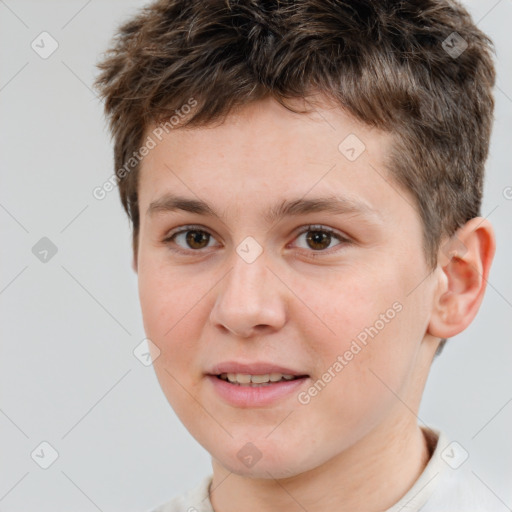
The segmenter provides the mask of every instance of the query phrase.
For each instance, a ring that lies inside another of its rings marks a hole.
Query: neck
[[[340,512],[379,512],[387,509],[397,502],[412,486],[424,469],[430,458],[430,454],[424,434],[414,420],[402,423],[378,427],[347,450],[335,456],[317,468],[282,480],[249,478],[232,473],[213,460],[213,478],[210,497],[215,512],[233,512],[241,510],[248,512],[272,512],[280,510],[318,512],[333,510]]]

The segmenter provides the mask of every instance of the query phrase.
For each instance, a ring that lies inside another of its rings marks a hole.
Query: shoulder
[[[182,494],[174,497],[169,501],[147,512],[214,512],[209,499],[209,487],[212,479],[212,475],[208,475],[193,487]]]
[[[404,512],[414,511],[429,512],[466,512],[470,510],[474,512],[498,512],[503,510],[503,506],[496,497],[472,470],[468,452],[457,442],[452,440],[442,431],[432,428],[423,428],[426,437],[433,449],[431,458],[425,469],[413,486],[399,502],[386,512],[394,512],[400,510]]]
[[[439,436],[432,463],[436,472],[434,476],[438,480],[422,512],[455,512],[459,511],[486,512],[497,512],[503,510],[503,506],[490,489],[477,475],[473,470],[472,464],[469,454],[461,444],[448,438],[444,432],[437,431]]]
[[[456,512],[460,511],[465,512],[470,510],[473,512],[500,512],[504,510],[503,505],[487,486],[479,479],[468,465],[466,468],[462,469],[448,471],[443,474],[440,479],[437,486],[421,512]]]

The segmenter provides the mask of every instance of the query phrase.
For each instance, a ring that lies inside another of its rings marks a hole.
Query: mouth
[[[290,400],[306,385],[311,376],[299,370],[267,361],[225,361],[208,368],[206,375],[207,379],[211,386],[211,390],[224,402],[237,408],[270,407],[283,400]]]
[[[250,387],[263,387],[270,386],[285,382],[307,378],[310,376],[306,375],[297,375],[277,373],[261,374],[224,373],[213,375],[213,376],[220,380],[224,381],[235,386]]]

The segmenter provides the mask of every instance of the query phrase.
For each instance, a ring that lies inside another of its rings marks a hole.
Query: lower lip
[[[248,386],[233,384],[212,375],[208,375],[207,378],[212,384],[216,392],[226,401],[230,404],[239,407],[249,407],[266,406],[286,397],[297,393],[299,388],[310,378],[305,377],[287,381],[281,381],[265,386]]]

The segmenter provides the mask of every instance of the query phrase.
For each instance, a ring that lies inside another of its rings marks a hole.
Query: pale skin
[[[384,162],[392,141],[390,135],[360,124],[338,109],[318,104],[314,114],[294,114],[269,98],[246,106],[215,127],[172,130],[144,159],[139,184],[140,238],[133,264],[138,274],[139,292],[146,335],[161,351],[153,365],[165,395],[183,424],[212,456],[213,480],[209,495],[215,512],[325,511],[378,512],[395,504],[420,476],[430,456],[416,416],[430,366],[440,339],[458,334],[469,325],[480,307],[495,248],[494,231],[487,219],[473,218],[457,232],[451,255],[446,239],[441,245],[437,267],[431,272],[422,249],[422,225],[411,194],[394,184]],[[221,400],[204,374],[211,365],[228,360],[269,361],[297,369],[310,376],[303,384],[305,390],[324,374],[364,328],[372,325],[398,300],[403,309],[305,406],[294,396],[265,408],[235,407]],[[336,195],[367,205],[367,213],[310,212],[267,222],[264,213],[285,200],[321,198]],[[222,218],[180,210],[147,213],[150,204],[168,193],[208,203]],[[349,161],[337,147],[350,132],[356,135],[367,148],[355,161]],[[250,235],[264,250],[250,265],[236,253],[237,246]],[[208,234],[203,246],[190,246],[184,233],[165,243],[164,239],[185,226]],[[263,456],[253,467],[246,467],[236,454],[250,441]],[[308,244],[307,234],[327,227],[335,231],[322,250]],[[335,235],[349,239],[350,243],[340,241]]]

